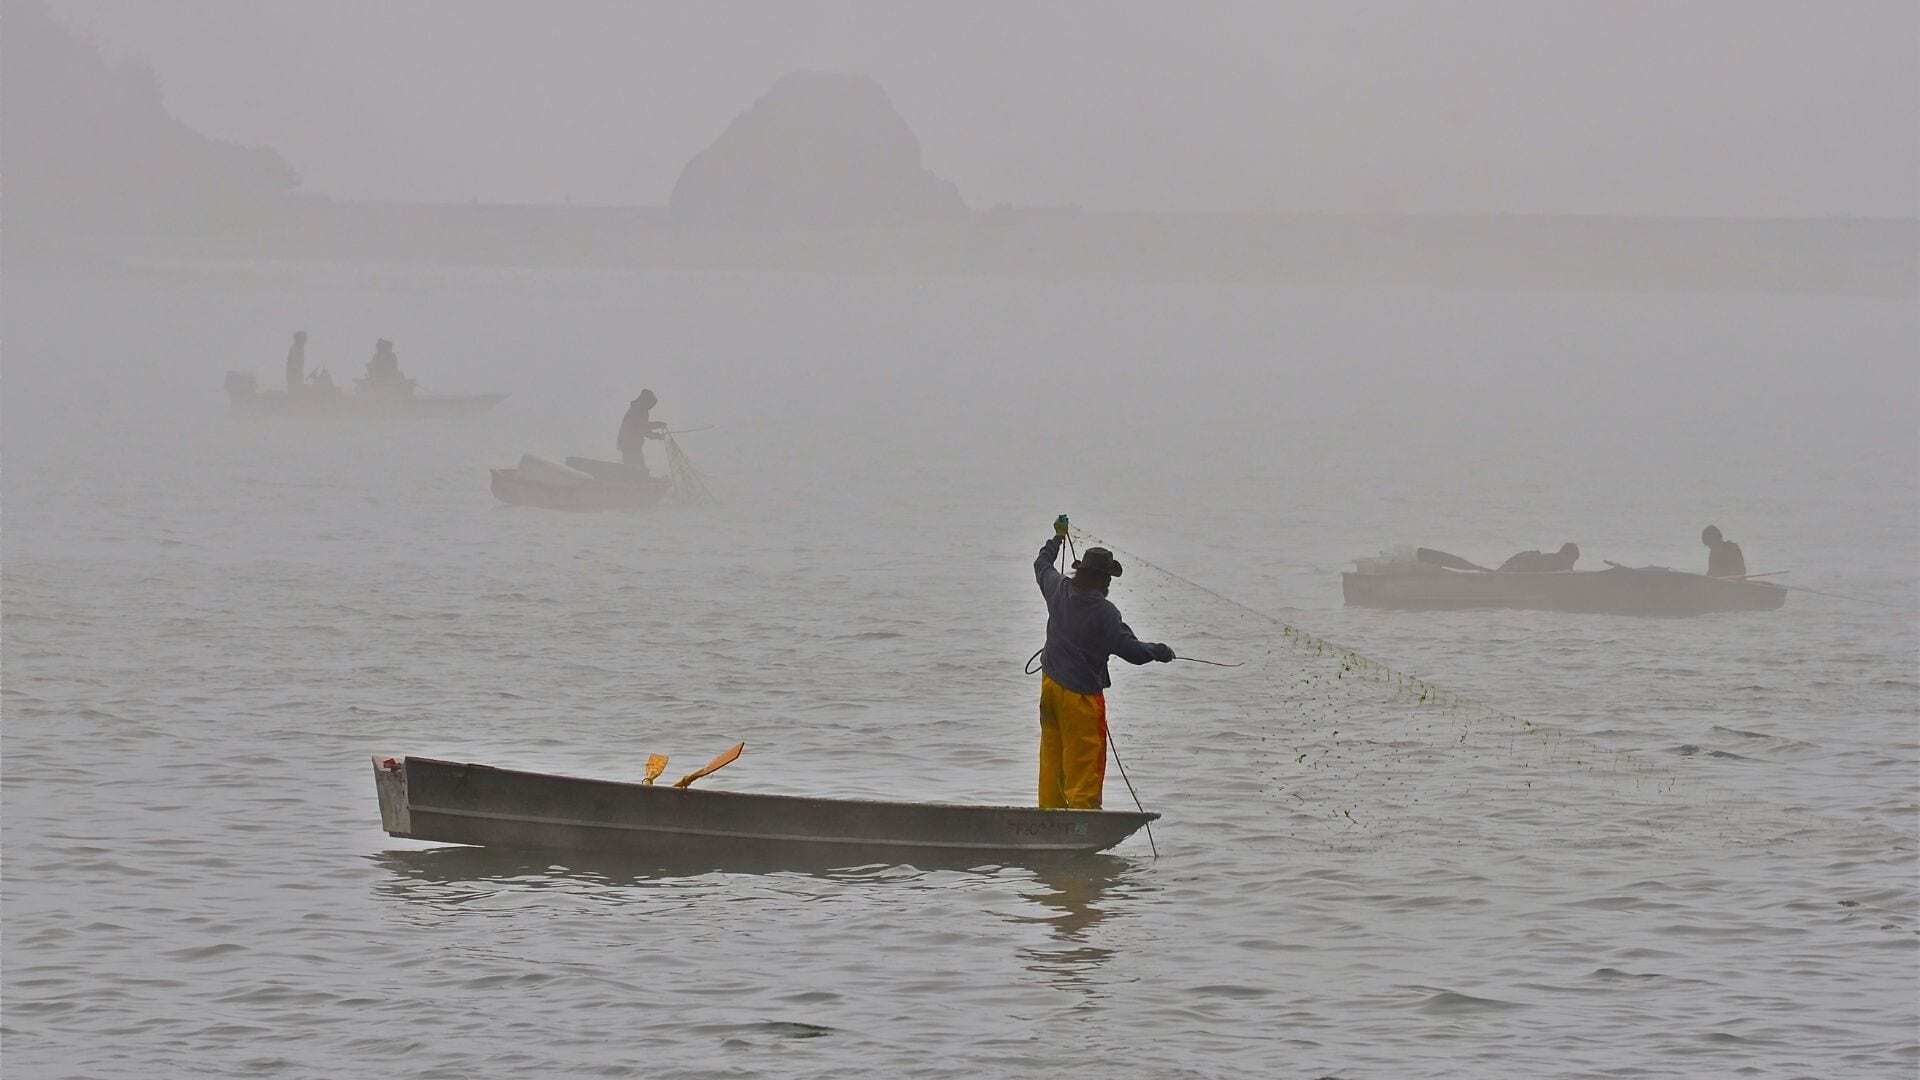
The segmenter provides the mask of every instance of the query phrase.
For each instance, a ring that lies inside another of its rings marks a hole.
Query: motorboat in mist
[[[1448,554],[1421,548],[1416,552],[1356,560],[1356,571],[1342,573],[1343,597],[1347,606],[1397,610],[1452,610],[1494,608],[1633,615],[1684,616],[1725,612],[1774,610],[1783,606],[1788,590],[1783,586],[1747,577],[1713,577],[1661,567],[1633,568],[1610,562],[1605,570],[1514,571],[1485,569]]]
[[[330,383],[310,382],[301,385],[297,394],[261,388],[252,372],[229,371],[224,382],[233,415],[248,417],[307,417],[325,419],[453,419],[473,417],[489,412],[509,395],[502,393],[456,395],[416,393],[410,387],[404,390],[362,387],[352,391],[341,390]]]
[[[1011,857],[1100,851],[1114,846],[1159,816],[1150,812],[1071,810],[770,795],[573,777],[412,756],[372,759],[383,830],[394,837],[482,846],[569,852],[592,857],[741,859],[847,859],[862,861]],[[719,767],[712,763],[681,783]]]

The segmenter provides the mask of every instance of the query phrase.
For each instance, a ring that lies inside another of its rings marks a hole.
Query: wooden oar
[[[684,776],[672,785],[676,788],[686,788],[695,781],[712,773],[736,760],[744,749],[744,742],[740,742],[716,757],[704,766]]]
[[[669,760],[666,755],[652,754],[647,757],[644,775],[641,781],[643,785],[651,785],[661,775]]]

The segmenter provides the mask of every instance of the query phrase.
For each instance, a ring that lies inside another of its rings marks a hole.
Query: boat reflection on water
[[[1013,861],[925,858],[912,862],[851,864],[841,860],[707,858],[643,859],[465,846],[386,850],[368,857],[388,875],[375,884],[382,898],[455,910],[509,891],[557,890],[571,893],[668,889],[685,892],[716,876],[798,875],[836,884],[951,891],[956,885],[953,874],[1006,881],[1026,904],[1002,918],[1016,925],[1049,927],[1048,941],[1020,946],[1018,954],[1027,968],[1057,986],[1082,988],[1091,984],[1090,972],[1116,954],[1114,948],[1100,943],[1100,925],[1152,891],[1143,862],[1105,853],[1035,853]]]
[[[804,851],[791,857],[741,856],[650,858],[568,851],[550,852],[507,848],[450,845],[440,847],[382,851],[369,858],[401,879],[425,885],[521,881],[549,878],[617,885],[639,885],[722,873],[740,875],[791,873],[824,878],[867,879],[884,870],[952,871],[994,875],[1009,870],[1029,870],[1036,881],[1054,888],[1058,897],[1072,896],[1081,882],[1112,883],[1137,864],[1127,858],[1100,853],[1050,852],[1025,853],[1009,858],[963,858],[934,853],[906,862],[851,862],[845,857],[812,857]]]
[[[1044,913],[1015,915],[1011,921],[1024,924],[1045,924],[1052,929],[1052,940],[1020,950],[1029,971],[1045,976],[1052,985],[1065,988],[1086,988],[1094,986],[1093,971],[1116,955],[1116,948],[1096,931],[1109,917],[1124,917],[1135,902],[1154,891],[1143,863],[1115,855],[1097,854],[1030,867],[1035,889],[1022,891],[1022,897],[1048,910]]]
[[[689,880],[718,871],[718,866],[689,862],[680,863],[597,857],[580,853],[567,853],[563,862],[553,853],[505,848],[464,846],[382,851],[368,858],[390,875],[377,884],[378,891],[389,898],[430,904],[463,904],[475,897],[511,887],[531,890],[645,886]]]

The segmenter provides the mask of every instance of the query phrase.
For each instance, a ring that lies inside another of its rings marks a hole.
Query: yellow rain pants
[[[1038,804],[1041,808],[1101,809],[1107,737],[1104,696],[1100,694],[1080,694],[1067,689],[1043,674],[1041,687]]]

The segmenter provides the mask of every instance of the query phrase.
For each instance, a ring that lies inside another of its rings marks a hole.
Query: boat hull
[[[1521,572],[1464,571],[1427,564],[1411,564],[1404,570],[1346,573],[1342,576],[1343,596],[1348,606],[1398,610],[1452,610],[1494,608],[1633,615],[1685,616],[1724,612],[1776,610],[1784,604],[1787,590],[1777,585],[1742,579],[1715,578],[1661,568],[1640,569],[1617,567],[1601,571]]]
[[[410,839],[509,848],[560,851],[605,858],[904,861],[1100,851],[1116,845],[1159,815],[1148,813],[852,800],[743,793],[569,777],[418,757],[373,759],[383,828],[391,835]]]
[[[577,483],[550,483],[532,478],[521,468],[491,469],[490,488],[495,497],[511,505],[580,512],[643,509],[659,502],[672,488],[672,483],[658,479],[642,484],[593,479]]]
[[[647,484],[656,480],[644,466],[577,456],[570,456],[565,459],[566,467],[608,482]]]
[[[509,395],[502,393],[466,395],[386,395],[371,393],[311,393],[290,397],[280,392],[229,395],[231,408],[234,415],[248,417],[302,417],[339,420],[362,419],[436,420],[468,418],[488,413]]]

